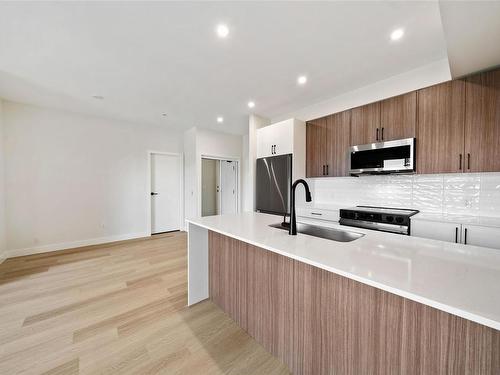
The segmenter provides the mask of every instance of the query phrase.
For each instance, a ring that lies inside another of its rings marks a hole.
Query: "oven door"
[[[402,173],[414,173],[416,169],[415,164],[415,137],[405,139],[383,142],[354,146],[350,147],[349,152],[349,158],[350,174],[354,175],[365,174]]]

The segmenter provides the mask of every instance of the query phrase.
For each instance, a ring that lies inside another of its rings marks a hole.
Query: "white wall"
[[[7,202],[6,206],[7,242],[10,256],[148,235],[148,208],[150,200],[148,188],[148,151],[182,152],[182,134],[165,129],[99,118],[5,101],[3,109],[6,157],[5,170]]]
[[[243,157],[242,180],[242,211],[255,211],[255,184],[256,180],[255,177],[257,149],[257,129],[266,126],[270,124],[270,120],[266,118],[255,115],[249,115],[248,135],[243,137]]]
[[[272,119],[272,123],[288,119],[289,118],[295,118],[306,121],[384,99],[443,82],[451,79],[449,65],[447,59],[443,59],[418,68],[360,88],[315,104],[276,116]]]
[[[185,214],[186,218],[201,216],[201,183],[202,157],[207,156],[230,160],[239,160],[241,169],[242,147],[242,136],[223,133],[194,127],[184,133],[185,167]],[[241,171],[239,184],[241,189]],[[241,201],[241,191],[240,193],[240,203]]]
[[[4,142],[3,109],[3,102],[4,101],[0,100],[0,262],[2,262],[6,255],[6,226],[5,203],[5,192],[4,169]]]

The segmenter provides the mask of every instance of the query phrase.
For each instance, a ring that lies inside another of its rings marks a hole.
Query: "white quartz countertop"
[[[213,216],[186,220],[193,224],[329,271],[461,317],[500,330],[500,251],[491,249],[361,229],[331,224],[330,227],[366,234],[353,242],[338,242],[300,234],[291,237],[287,231],[268,226],[282,221],[282,217],[257,213],[240,213],[242,214]]]

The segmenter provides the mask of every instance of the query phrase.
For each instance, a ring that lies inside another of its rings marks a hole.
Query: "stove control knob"
[[[386,221],[390,223],[394,221],[394,217],[392,216],[386,216]]]
[[[397,217],[396,218],[396,222],[398,223],[402,223],[404,221],[403,217],[399,217],[401,216]]]

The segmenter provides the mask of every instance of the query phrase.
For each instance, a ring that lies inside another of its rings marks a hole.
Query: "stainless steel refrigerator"
[[[256,172],[256,210],[260,212],[283,215],[290,212],[290,193],[292,181],[292,154],[283,155],[261,158],[257,159]]]

